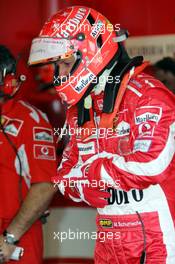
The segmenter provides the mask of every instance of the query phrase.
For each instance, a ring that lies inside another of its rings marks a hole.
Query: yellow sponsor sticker
[[[101,227],[108,228],[114,227],[113,226],[113,224],[111,220],[107,219],[103,219],[99,221]]]

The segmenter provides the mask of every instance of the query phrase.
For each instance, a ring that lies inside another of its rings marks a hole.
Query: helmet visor
[[[38,38],[33,39],[31,47],[30,52],[28,63],[30,65],[42,64],[56,61],[59,59],[64,59],[69,57],[75,52],[74,47],[70,40],[67,39],[57,38],[40,37]]]

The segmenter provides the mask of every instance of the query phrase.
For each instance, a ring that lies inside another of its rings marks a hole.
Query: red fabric
[[[138,217],[133,215],[113,216],[99,215],[101,216],[97,216],[98,238],[96,242],[95,257],[95,263],[98,264],[140,264],[140,259],[143,251],[144,245],[143,236],[144,238],[142,227]],[[166,248],[163,242],[163,234],[160,227],[157,213],[143,213],[141,217],[145,227],[146,245],[146,264],[166,264],[166,257],[167,255]],[[105,227],[106,219],[110,225],[112,224],[113,229]]]
[[[133,188],[141,189],[149,187],[151,184],[155,184],[163,182],[174,168],[173,162],[164,160],[160,161],[166,165],[162,171],[160,168],[160,172],[151,174],[151,170],[147,169],[147,163],[149,168],[149,162],[157,160],[167,144],[168,138],[171,133],[170,131],[170,127],[173,123],[175,119],[174,105],[175,101],[175,97],[158,81],[146,75],[141,78],[140,84],[143,87],[137,91],[142,95],[140,99],[137,95],[132,98],[132,91],[128,91],[125,95],[121,104],[119,112],[117,115],[117,123],[113,125],[117,128],[117,124],[122,124],[124,129],[117,133],[124,133],[118,136],[118,140],[115,138],[110,140],[110,144],[105,145],[105,151],[112,154],[107,158],[97,159],[91,165],[89,169],[89,174],[90,180],[102,178],[101,173],[102,165],[112,178],[114,181],[119,180],[121,189],[128,191]],[[147,86],[144,87],[145,77],[154,88],[151,89]],[[169,150],[166,157],[171,156],[173,150]],[[130,86],[135,89],[138,87],[131,82]],[[129,128],[128,132],[123,130]],[[123,168],[119,165],[123,163]],[[140,146],[144,147],[141,151]],[[133,81],[139,81],[139,78]],[[148,144],[145,148],[144,144]],[[149,172],[151,176],[148,178]],[[119,156],[115,156],[116,153]]]
[[[30,184],[42,182],[50,182],[52,177],[56,172],[56,161],[55,146],[51,126],[40,111],[30,105],[27,104],[22,101],[15,101],[11,100],[6,103],[2,109],[2,122],[6,133],[15,146],[19,153],[22,165],[22,196],[25,197],[30,187]],[[0,164],[1,171],[0,184],[0,218],[7,218],[11,219],[17,212],[20,206],[19,201],[19,174],[20,168],[17,156],[14,150],[5,137],[1,129],[0,134],[0,157],[1,155]]]

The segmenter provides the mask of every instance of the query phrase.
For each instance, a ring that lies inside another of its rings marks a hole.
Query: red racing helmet
[[[72,6],[74,7],[69,7],[60,11],[53,16],[44,25],[38,38],[33,39],[29,59],[29,65],[41,64],[55,62],[61,59],[68,58],[74,54],[76,59],[75,63],[68,78],[62,82],[58,81],[58,76],[54,76],[54,85],[61,98],[69,104],[72,105],[76,104],[83,96],[94,79],[102,73],[117,53],[118,49],[118,44],[116,40],[116,31],[119,30],[119,27],[114,26],[100,13],[91,8],[80,6]]]

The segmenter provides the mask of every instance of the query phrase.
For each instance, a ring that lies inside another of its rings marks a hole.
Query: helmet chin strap
[[[112,77],[112,81],[110,82],[105,81],[105,88],[97,88],[97,93],[100,92],[100,89],[104,90],[103,104],[103,108],[102,112],[105,113],[112,113],[114,108],[116,98],[123,78],[127,72],[131,70],[132,67],[141,65],[143,61],[143,57],[142,56],[138,56],[131,59],[121,44],[120,46],[120,50],[121,52],[119,57],[118,58],[109,70],[108,75],[108,76]],[[85,122],[90,121],[90,116],[89,109],[84,108],[84,98],[88,95],[89,95],[93,88],[95,91],[93,82],[91,84],[84,96],[79,102],[78,105],[78,126],[82,126]],[[96,84],[96,87],[98,87],[100,78],[106,74],[105,71],[99,76],[98,80],[98,84]],[[116,82],[116,76],[119,81]]]
[[[98,95],[103,92],[104,92],[106,84],[108,81],[109,76],[110,78],[110,74],[114,67],[116,66],[117,62],[117,60],[110,68],[106,68],[106,70],[100,75],[98,79],[98,83],[92,90],[88,96],[84,98],[84,108],[87,109],[93,108],[92,107],[92,99],[91,95],[92,93],[96,95]]]
[[[111,73],[112,78],[113,82],[107,82],[106,85],[104,93],[103,104],[103,113],[112,113],[114,108],[116,98],[122,81],[126,73],[130,71],[133,67],[136,67],[142,64],[143,60],[143,57],[141,56],[137,56],[133,58],[129,58],[129,57],[126,51],[121,44],[121,49],[122,51],[120,59],[119,59],[117,64],[113,69]],[[117,80],[119,81],[116,81],[116,77],[117,75]]]
[[[97,95],[101,93],[101,92],[105,90],[105,87],[111,72],[112,72],[113,68],[117,65],[117,61],[108,69],[107,67],[106,69],[99,77],[99,83],[93,88],[92,93],[93,91],[95,95]]]
[[[120,49],[119,49],[107,66],[99,73],[95,80],[95,82],[92,82],[89,86],[87,90],[81,99],[77,104],[78,112],[78,126],[82,126],[85,122],[90,121],[90,116],[89,109],[87,109],[84,107],[85,103],[84,101],[86,97],[90,94],[94,87],[98,85],[99,83],[99,79],[108,68],[110,73],[112,67],[115,65],[119,58],[121,53]]]

